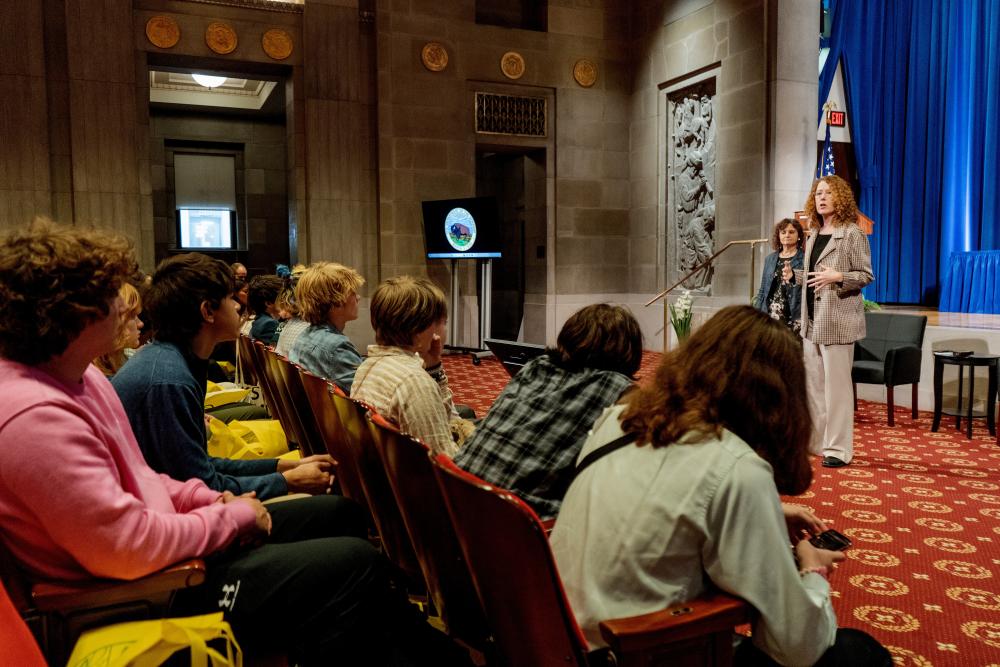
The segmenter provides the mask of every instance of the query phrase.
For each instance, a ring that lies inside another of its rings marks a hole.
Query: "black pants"
[[[238,402],[236,403],[229,403],[212,408],[207,408],[205,412],[227,424],[234,420],[245,421],[263,419],[269,419],[270,415],[265,408],[248,403]]]
[[[835,642],[813,667],[837,667],[847,665],[851,667],[892,667],[893,663],[891,655],[878,641],[863,631],[847,628],[838,628]],[[734,657],[734,665],[741,667],[774,667],[780,665],[753,645],[749,639],[745,639],[739,644]]]
[[[284,652],[301,665],[454,665],[468,665],[468,655],[452,645],[450,641],[428,625],[393,581],[393,567],[363,538],[368,528],[364,512],[354,502],[338,496],[318,496],[269,504],[274,529],[266,545],[250,548],[234,548],[208,559],[206,584],[189,592],[180,603],[187,614],[223,611],[242,647],[248,652]]]

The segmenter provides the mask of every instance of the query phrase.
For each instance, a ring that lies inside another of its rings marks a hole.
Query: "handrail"
[[[770,239],[747,239],[730,241],[718,251],[692,270],[686,275],[668,288],[662,291],[646,303],[644,305],[648,307],[665,296],[670,292],[708,265],[717,257],[734,245],[745,245],[749,244],[751,247],[751,274],[750,278],[751,286],[751,296],[753,293],[753,287],[754,259],[753,252],[755,244],[768,242]]]

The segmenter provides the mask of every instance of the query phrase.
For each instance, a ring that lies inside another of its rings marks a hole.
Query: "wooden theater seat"
[[[596,664],[616,664],[622,667],[730,665],[732,660],[734,626],[747,622],[750,608],[745,602],[719,593],[639,617],[606,621],[599,627],[613,654],[609,659],[588,651],[588,646],[568,603],[544,527],[531,508],[509,491],[499,489],[457,468],[449,458],[439,455],[433,459],[434,471],[451,516],[456,532],[503,663],[520,667],[546,667],[557,665],[592,667]]]
[[[77,638],[84,630],[126,620],[154,618],[164,615],[178,590],[198,586],[204,582],[206,573],[204,561],[197,559],[187,560],[141,578],[129,581],[104,579],[94,579],[82,582],[31,582],[0,540],[0,579],[7,590],[15,608],[31,629],[50,664],[64,664]]]
[[[435,606],[450,635],[485,653],[489,653],[489,630],[449,514],[436,480],[427,445],[404,433],[381,415],[369,413],[370,427],[375,447],[383,462],[386,474],[426,583],[428,596]]]

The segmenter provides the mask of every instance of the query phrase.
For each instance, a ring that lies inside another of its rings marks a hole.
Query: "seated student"
[[[123,306],[120,315],[118,339],[115,350],[96,359],[94,363],[106,377],[112,377],[127,361],[126,351],[132,351],[140,346],[140,333],[144,325],[139,316],[142,310],[140,293],[130,282],[124,282],[119,291]]]
[[[146,305],[156,333],[153,341],[142,348],[113,379],[113,385],[120,397],[145,458],[151,467],[176,479],[200,478],[212,489],[240,494],[254,491],[261,500],[283,495],[290,492],[327,493],[331,484],[332,459],[326,455],[308,457],[296,462],[277,459],[233,460],[208,457],[204,410],[208,356],[219,342],[235,340],[240,325],[239,306],[233,298],[233,279],[227,264],[202,254],[190,253],[169,257],[158,266],[146,297]]]
[[[343,332],[347,322],[357,319],[360,298],[357,291],[365,284],[364,278],[353,269],[336,263],[318,262],[307,268],[301,275],[296,286],[295,296],[302,318],[311,325],[297,337],[291,349],[289,359],[314,374],[334,382],[346,393],[350,392],[355,372],[362,360],[355,346]]]
[[[807,454],[812,422],[805,394],[805,374],[799,342],[785,326],[748,306],[730,306],[719,311],[678,349],[665,355],[654,377],[600,417],[582,448],[577,475],[566,494],[550,541],[569,601],[591,647],[604,645],[597,626],[600,620],[643,614],[699,596],[709,583],[747,601],[756,610],[753,639],[740,646],[736,664],[812,665],[823,657],[823,665],[892,665],[887,651],[863,632],[838,631],[827,578],[843,554],[814,547],[805,537],[826,527],[804,508],[783,507],[778,494],[800,494],[807,490],[813,478]],[[584,465],[595,450],[614,442],[621,446],[602,449]],[[794,556],[789,543],[789,534],[795,535]]]
[[[359,508],[345,498],[326,496],[283,502],[266,508],[258,499],[213,491],[198,480],[179,481],[154,473],[144,461],[120,402],[107,380],[90,362],[115,348],[122,305],[117,290],[135,266],[127,240],[86,230],[37,224],[30,230],[11,234],[0,242],[0,390],[6,399],[0,405],[0,538],[32,580],[83,581],[95,578],[136,579],[188,558],[208,558],[206,583],[182,593],[171,613],[178,615],[222,611],[245,651],[289,652],[292,664],[398,665],[470,664],[465,656],[419,618],[390,579],[391,565],[363,538],[366,526]]]
[[[435,452],[454,456],[474,426],[457,415],[441,360],[447,321],[447,307],[444,293],[427,278],[403,276],[384,281],[375,291],[371,304],[371,320],[377,344],[368,347],[368,357],[358,368],[351,391],[351,397],[368,403],[382,415],[393,421],[403,430],[424,442]]]
[[[638,371],[642,356],[642,334],[638,323],[626,308],[604,304],[586,306],[572,315],[562,327],[557,340],[557,347],[532,360],[511,379],[455,458],[456,465],[495,485],[513,491],[530,505],[543,520],[555,517],[572,478],[577,456],[591,426],[605,408],[615,403],[632,384],[631,377]]]
[[[277,338],[274,348],[275,352],[284,357],[289,357],[292,347],[299,336],[309,327],[309,323],[301,318],[301,313],[294,294],[294,287],[290,285],[280,293],[276,305],[281,319],[277,331]]]
[[[278,311],[276,304],[278,297],[284,288],[284,280],[274,275],[261,275],[250,279],[247,299],[249,308],[254,317],[249,334],[251,339],[259,340],[269,347],[273,347],[277,339],[278,317]]]

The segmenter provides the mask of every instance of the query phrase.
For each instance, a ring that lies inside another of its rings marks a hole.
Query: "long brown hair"
[[[839,227],[857,222],[858,210],[850,185],[842,178],[835,175],[828,175],[814,181],[805,205],[804,210],[810,221],[810,226],[819,229],[823,224],[823,219],[817,212],[815,206],[815,196],[818,185],[824,182],[829,186],[833,195],[834,206],[833,225]]]
[[[779,493],[794,495],[808,490],[812,476],[807,450],[812,424],[805,393],[805,375],[800,344],[788,328],[748,306],[730,306],[721,310],[696,331],[681,347],[665,355],[653,378],[625,398],[626,406],[621,418],[623,431],[638,433],[640,443],[650,443],[653,447],[674,446],[686,434],[692,433],[701,441],[720,436],[723,427],[741,438],[772,466]]]

